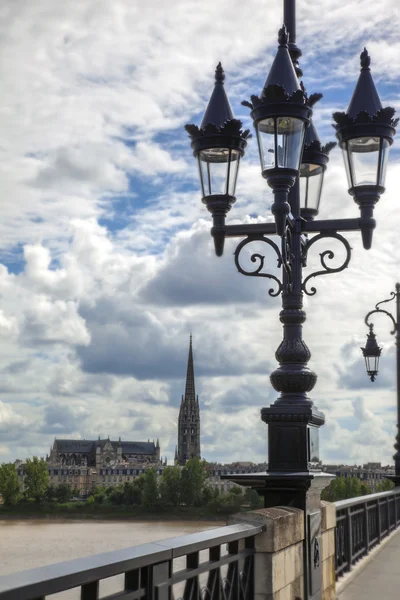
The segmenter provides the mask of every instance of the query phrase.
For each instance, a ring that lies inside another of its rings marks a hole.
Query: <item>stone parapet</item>
[[[335,561],[335,539],[336,517],[336,509],[335,505],[325,501],[321,501],[321,515],[322,519],[321,528],[321,537],[322,577],[322,600],[335,600],[336,596],[336,584]]]
[[[304,514],[302,510],[290,507],[273,507],[232,515],[228,520],[228,524],[241,523],[245,522],[265,526],[265,532],[256,536],[255,547],[256,552],[255,559],[255,587],[254,594],[255,600],[292,600],[303,598],[304,575],[303,568]]]

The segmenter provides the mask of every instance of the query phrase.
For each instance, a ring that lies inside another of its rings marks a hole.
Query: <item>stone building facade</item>
[[[156,443],[150,442],[121,441],[120,437],[118,441],[112,441],[108,438],[103,440],[99,438],[95,441],[91,440],[55,439],[49,455],[47,458],[48,463],[52,465],[59,465],[71,467],[92,467],[99,469],[102,467],[112,467],[124,463],[152,463],[156,466],[160,461],[160,448],[158,438]]]
[[[195,393],[194,366],[193,362],[192,335],[190,335],[190,340],[186,380],[185,393],[181,400],[178,422],[178,444],[175,453],[175,464],[183,465],[191,458],[196,457],[201,458],[200,443],[200,416],[198,396]]]

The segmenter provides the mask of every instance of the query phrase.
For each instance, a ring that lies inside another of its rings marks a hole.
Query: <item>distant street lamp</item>
[[[213,218],[212,235],[217,256],[222,256],[225,237],[243,237],[234,254],[236,267],[243,275],[270,278],[276,286],[268,291],[271,297],[282,296],[280,317],[283,327],[283,339],[275,354],[280,366],[270,375],[272,385],[281,395],[270,407],[261,409],[261,418],[268,426],[268,472],[256,474],[226,475],[230,480],[256,489],[265,499],[265,506],[288,505],[300,508],[307,513],[305,536],[310,549],[305,552],[305,583],[304,598],[320,598],[318,543],[320,520],[320,494],[332,477],[319,470],[319,428],[326,420],[307,395],[316,385],[317,375],[307,366],[311,355],[302,337],[302,326],[306,319],[303,303],[303,293],[313,297],[317,290],[309,285],[311,278],[341,271],[348,266],[351,256],[350,244],[340,231],[360,231],[364,248],[369,249],[372,243],[372,232],[376,225],[373,215],[374,206],[383,192],[388,153],[395,131],[394,108],[383,108],[371,76],[369,55],[365,49],[361,54],[361,72],[347,112],[335,113],[333,117],[337,137],[343,152],[350,193],[360,208],[360,218],[317,220],[328,155],[335,143],[321,146],[312,118],[312,108],[322,94],[308,94],[299,77],[303,74],[297,62],[302,53],[296,44],[295,0],[284,0],[284,24],[278,35],[278,50],[261,93],[242,103],[250,109],[257,139],[262,175],[272,190],[274,198],[271,209],[275,222],[232,225],[225,225],[226,215],[236,200],[235,193],[239,164],[244,155],[249,133],[234,116],[224,86],[224,74],[220,62],[216,69],[214,89],[200,127],[192,124],[186,126],[199,167],[202,198]],[[328,262],[335,257],[331,249],[320,253],[321,269],[302,278],[309,251],[315,243],[331,237],[344,245],[345,259],[340,266],[334,267]],[[265,257],[256,252],[251,255],[254,270],[245,269],[240,262],[241,251],[254,241],[267,244],[277,254],[280,277],[264,271]],[[278,236],[276,243],[270,236]]]
[[[390,478],[396,485],[400,485],[400,283],[396,283],[395,292],[391,292],[391,297],[386,300],[377,303],[374,310],[370,311],[365,318],[365,323],[370,329],[365,347],[361,348],[366,364],[367,373],[373,383],[378,374],[379,360],[381,353],[381,348],[377,345],[376,336],[373,332],[373,325],[370,321],[371,315],[375,314],[379,315],[383,314],[389,317],[393,324],[393,329],[390,334],[395,335],[396,345],[396,367],[397,389],[397,433],[395,446],[396,452],[393,457],[395,464],[395,476]],[[396,303],[396,307],[395,318],[389,311],[379,308],[381,304],[387,303],[393,301],[394,299]]]

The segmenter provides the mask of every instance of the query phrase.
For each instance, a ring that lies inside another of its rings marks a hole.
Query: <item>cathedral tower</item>
[[[175,458],[176,463],[184,465],[189,458],[196,457],[200,458],[200,418],[198,398],[195,394],[195,388],[192,344],[192,337],[190,334],[190,340],[188,361],[186,381],[185,394],[182,398],[179,414],[178,427],[178,446]]]

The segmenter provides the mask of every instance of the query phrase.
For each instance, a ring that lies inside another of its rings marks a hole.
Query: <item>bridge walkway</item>
[[[396,600],[400,598],[400,531],[396,531],[387,542],[373,557],[370,561],[366,560],[365,567],[361,564],[358,571],[356,566],[353,579],[349,574],[349,584],[337,595],[338,600]]]

